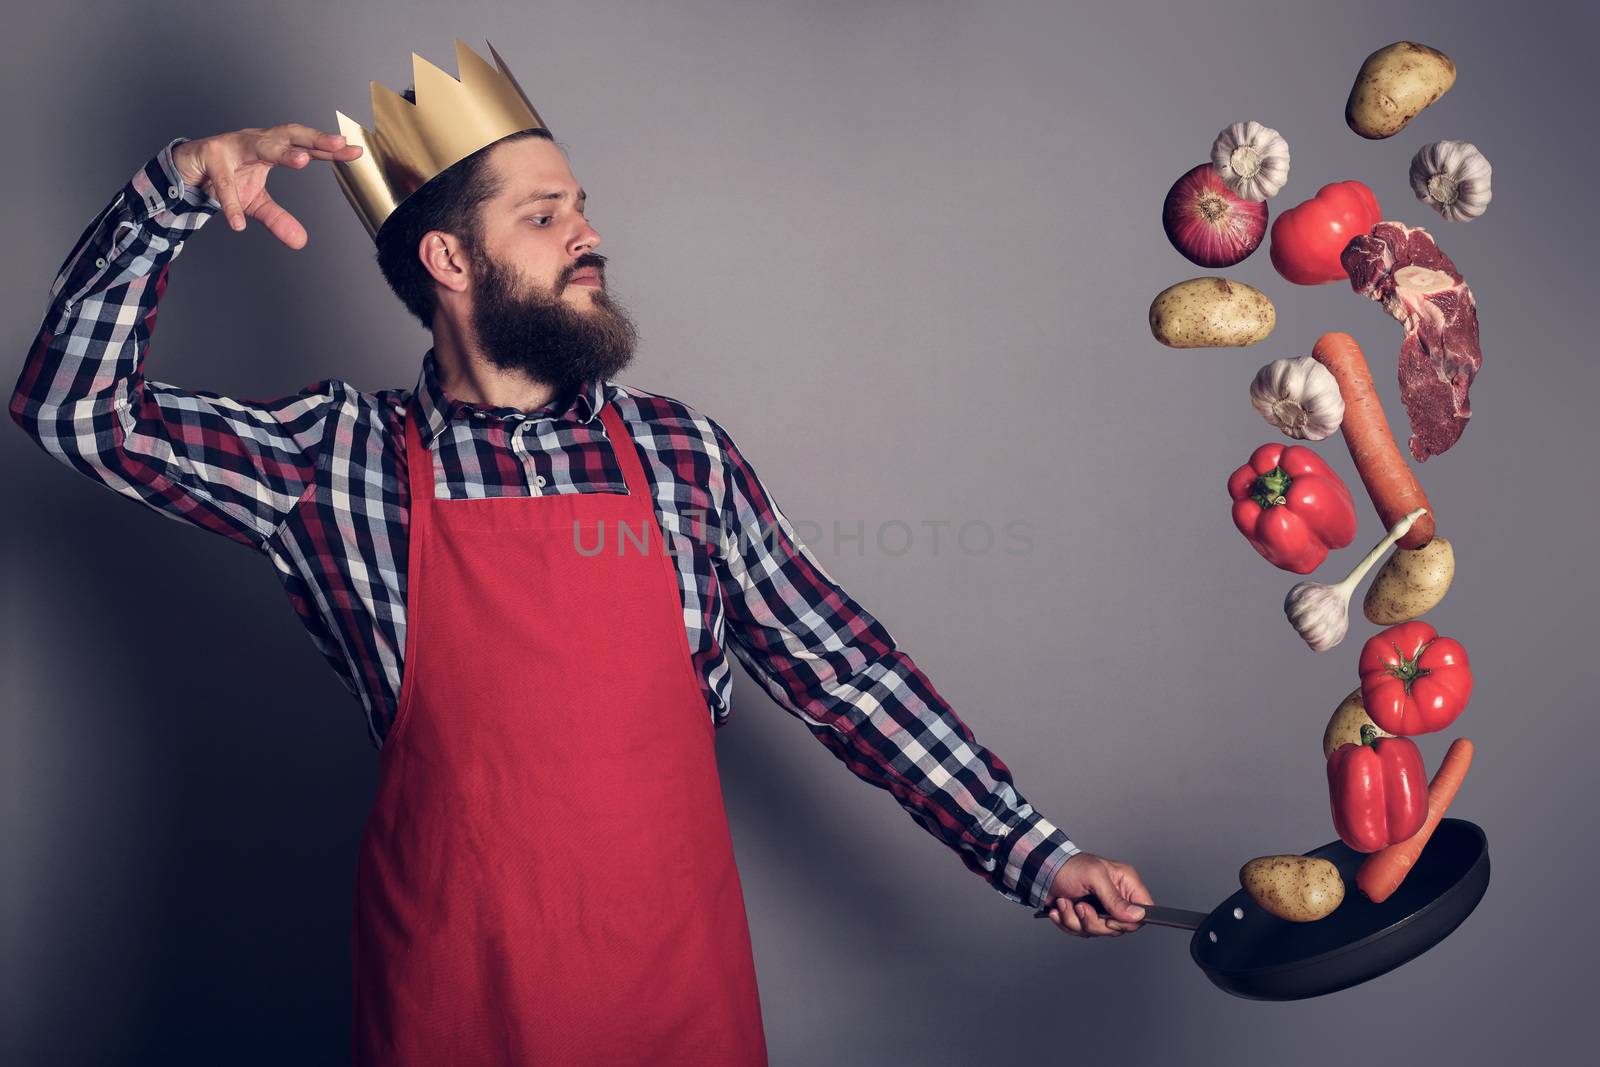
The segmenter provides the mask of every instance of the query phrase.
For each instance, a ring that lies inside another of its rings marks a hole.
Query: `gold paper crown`
[[[506,136],[529,128],[547,128],[491,43],[488,47],[499,69],[493,68],[458,38],[455,42],[459,81],[412,52],[415,104],[374,80],[371,84],[373,127],[370,131],[336,110],[339,129],[348,143],[363,146],[363,153],[353,161],[332,161],[336,180],[373,239],[392,212],[426,182],[465,157]]]

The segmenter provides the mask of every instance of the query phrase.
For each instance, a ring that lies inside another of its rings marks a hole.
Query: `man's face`
[[[501,369],[519,371],[561,393],[596,376],[612,377],[631,361],[636,340],[636,329],[623,308],[605,290],[605,258],[592,251],[601,239],[584,215],[586,193],[579,187],[558,147],[544,138],[526,138],[496,146],[486,164],[496,170],[503,183],[500,194],[480,205],[480,249],[471,255],[473,280],[471,324],[479,347],[490,362]]]

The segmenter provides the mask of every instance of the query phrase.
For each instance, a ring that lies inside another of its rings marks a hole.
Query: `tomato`
[[[1296,284],[1311,285],[1345,280],[1348,276],[1340,261],[1340,254],[1353,237],[1366,233],[1381,220],[1381,210],[1374,193],[1362,182],[1352,180],[1324,185],[1313,198],[1281,213],[1271,227],[1270,259],[1282,277]]]
[[[1389,627],[1367,640],[1358,659],[1362,700],[1366,712],[1381,730],[1405,737],[1439,731],[1449,726],[1467,706],[1474,683],[1465,648],[1453,638],[1440,636],[1432,626],[1418,619]]]

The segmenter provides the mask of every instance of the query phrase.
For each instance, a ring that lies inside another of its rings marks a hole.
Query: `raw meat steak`
[[[1369,233],[1352,239],[1340,256],[1355,291],[1381,303],[1385,310],[1403,325],[1405,333],[1398,364],[1400,390],[1413,432],[1407,446],[1419,463],[1450,448],[1460,436],[1471,414],[1468,390],[1482,362],[1475,302],[1468,286],[1452,262],[1422,227],[1410,228],[1399,222],[1381,221]]]

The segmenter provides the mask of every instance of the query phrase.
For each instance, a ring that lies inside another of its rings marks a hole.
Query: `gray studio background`
[[[1265,564],[1230,525],[1224,478],[1274,431],[1247,402],[1254,371],[1340,328],[1363,343],[1395,429],[1406,430],[1393,373],[1401,328],[1346,286],[1293,287],[1273,273],[1265,249],[1225,273],[1263,288],[1278,304],[1277,332],[1253,349],[1165,350],[1148,336],[1150,297],[1200,270],[1171,250],[1158,225],[1162,195],[1229,121],[1259,119],[1287,135],[1294,167],[1273,216],[1341,178],[1367,181],[1391,218],[1427,226],[1463,270],[1479,302],[1485,360],[1461,442],[1418,469],[1458,558],[1455,587],[1427,620],[1469,648],[1478,687],[1454,728],[1419,740],[1430,771],[1458,733],[1480,750],[1452,813],[1484,826],[1496,866],[1482,906],[1433,952],[1367,985],[1313,1001],[1264,1005],[1221,994],[1189,960],[1186,933],[1158,928],[1090,943],[1067,937],[996,894],[880,792],[855,779],[741,671],[718,751],[747,900],[774,1064],[1341,1063],[1375,1048],[1393,1062],[1477,1064],[1544,1059],[1579,1047],[1590,1014],[1595,752],[1593,365],[1593,13],[1582,6],[1423,4],[1018,4],[931,2],[423,4],[95,4],[69,0],[9,16],[4,314],[10,387],[43,317],[53,273],[88,220],[167,139],[295,120],[334,129],[334,109],[369,120],[368,79],[404,89],[413,49],[453,73],[453,37],[495,44],[567,149],[643,344],[625,382],[684,399],[725,424],[792,520],[816,523],[812,549],[846,589],[885,624],[1039,808],[1087,849],[1135,864],[1160,902],[1207,910],[1235,889],[1242,861],[1332,840],[1319,737],[1374,627],[1359,616],[1336,650],[1310,653],[1279,608],[1295,576]],[[5,482],[4,1047],[6,1063],[343,1063],[348,1052],[350,879],[377,768],[359,708],[315,652],[263,557],[143,509],[53,462],[7,420],[0,432]],[[322,163],[270,183],[311,234],[304,251],[211,220],[174,267],[145,370],[154,379],[258,400],[336,375],[369,390],[412,384],[428,341],[383,285],[367,238]],[[1459,66],[1456,88],[1391,141],[1364,142],[1341,121],[1347,88],[1368,52],[1406,37],[1443,49]],[[1495,165],[1493,205],[1472,224],[1446,224],[1410,196],[1405,168],[1420,144],[1445,137],[1475,141]],[[1382,534],[1338,436],[1316,446],[1356,491],[1362,529],[1316,576],[1336,581]],[[967,521],[1031,523],[1031,555],[959,551],[951,532]],[[650,922],[648,872],[617,871],[618,904]]]

